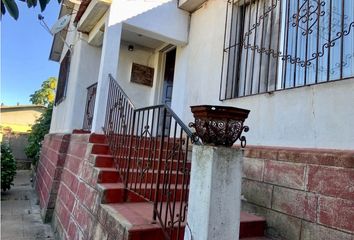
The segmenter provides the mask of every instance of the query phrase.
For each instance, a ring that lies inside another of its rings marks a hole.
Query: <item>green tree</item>
[[[40,151],[44,137],[49,132],[52,114],[53,104],[49,104],[46,110],[41,116],[42,117],[38,118],[32,128],[31,132],[28,137],[28,144],[25,149],[26,156],[31,159],[32,159],[32,165],[36,165],[40,157]]]
[[[32,164],[36,165],[39,159],[40,155],[40,151],[44,137],[49,132],[51,121],[53,107],[53,103],[55,98],[55,90],[57,81],[56,78],[50,77],[42,83],[41,88],[30,95],[30,101],[34,104],[42,104],[47,106],[46,111],[42,114],[40,118],[38,118],[32,128],[31,132],[28,137],[28,144],[25,149],[25,152],[28,158],[32,159]]]
[[[57,84],[57,80],[55,77],[51,77],[49,78],[43,82],[40,89],[35,91],[34,93],[30,95],[30,101],[34,104],[46,105],[51,104],[54,102],[55,90]]]
[[[19,10],[17,4],[15,0],[1,0],[1,12],[3,16],[6,12],[7,11],[13,18],[17,20],[19,16]],[[33,7],[34,8],[37,6],[38,2],[38,0],[18,0],[25,3],[26,3],[27,7],[29,8]],[[41,11],[43,12],[45,9],[50,0],[39,0],[39,3]],[[58,0],[58,3],[62,2],[60,1],[62,0]]]
[[[2,191],[5,191],[10,189],[13,184],[13,181],[16,174],[16,162],[11,150],[8,144],[6,143],[1,143],[1,187]]]

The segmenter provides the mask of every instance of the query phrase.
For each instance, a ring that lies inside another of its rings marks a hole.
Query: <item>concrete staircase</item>
[[[101,224],[108,228],[116,228],[117,235],[115,239],[126,239],[127,236],[131,240],[165,240],[163,231],[159,223],[152,221],[153,217],[153,203],[145,200],[143,191],[147,192],[143,183],[135,187],[135,191],[140,193],[140,195],[136,194],[132,191],[125,191],[121,176],[116,168],[116,163],[110,152],[106,139],[103,135],[95,135],[89,139],[93,144],[89,160],[94,166],[94,170],[97,175],[97,187],[101,196],[101,204],[99,208],[99,217]],[[266,224],[265,219],[245,212],[241,212],[240,234],[239,238],[245,240],[260,240],[265,239],[264,234]],[[145,177],[153,182],[154,178],[153,172],[146,171]],[[184,224],[183,222],[178,239],[183,239],[184,231]],[[144,158],[141,149],[134,154],[138,158]],[[154,184],[146,189],[153,189],[147,195],[155,195]],[[180,184],[180,179],[171,179],[171,184]],[[132,163],[131,171],[137,171],[138,166]],[[157,164],[152,164],[153,169],[157,170]],[[162,198],[162,193],[158,191],[157,196]],[[173,162],[172,164],[173,171],[177,168]],[[172,239],[177,239],[175,230]],[[178,187],[176,194],[178,197]],[[136,144],[135,140],[132,144]]]

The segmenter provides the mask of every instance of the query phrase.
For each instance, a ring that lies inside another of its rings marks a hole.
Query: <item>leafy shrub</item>
[[[11,150],[8,144],[6,143],[1,143],[1,189],[4,191],[9,190],[13,184],[14,177],[16,174],[16,162]]]
[[[36,165],[39,159],[40,155],[40,151],[43,139],[46,134],[49,133],[50,126],[52,114],[53,106],[52,104],[49,104],[46,110],[41,116],[41,117],[37,119],[35,123],[32,127],[32,130],[28,137],[28,144],[25,149],[25,152],[28,158],[33,160],[32,161],[33,165]]]

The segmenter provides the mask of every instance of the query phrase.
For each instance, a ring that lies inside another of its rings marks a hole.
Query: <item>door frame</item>
[[[154,99],[155,104],[162,104],[163,95],[164,77],[165,72],[166,54],[169,52],[175,49],[177,49],[177,46],[170,44],[165,44],[159,51],[158,70],[156,90],[155,93],[155,101]]]

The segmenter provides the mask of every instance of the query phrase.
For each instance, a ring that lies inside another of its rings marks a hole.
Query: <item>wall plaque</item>
[[[141,84],[152,87],[153,86],[154,68],[153,68],[135,63],[133,63],[132,66],[131,78],[131,82]]]

